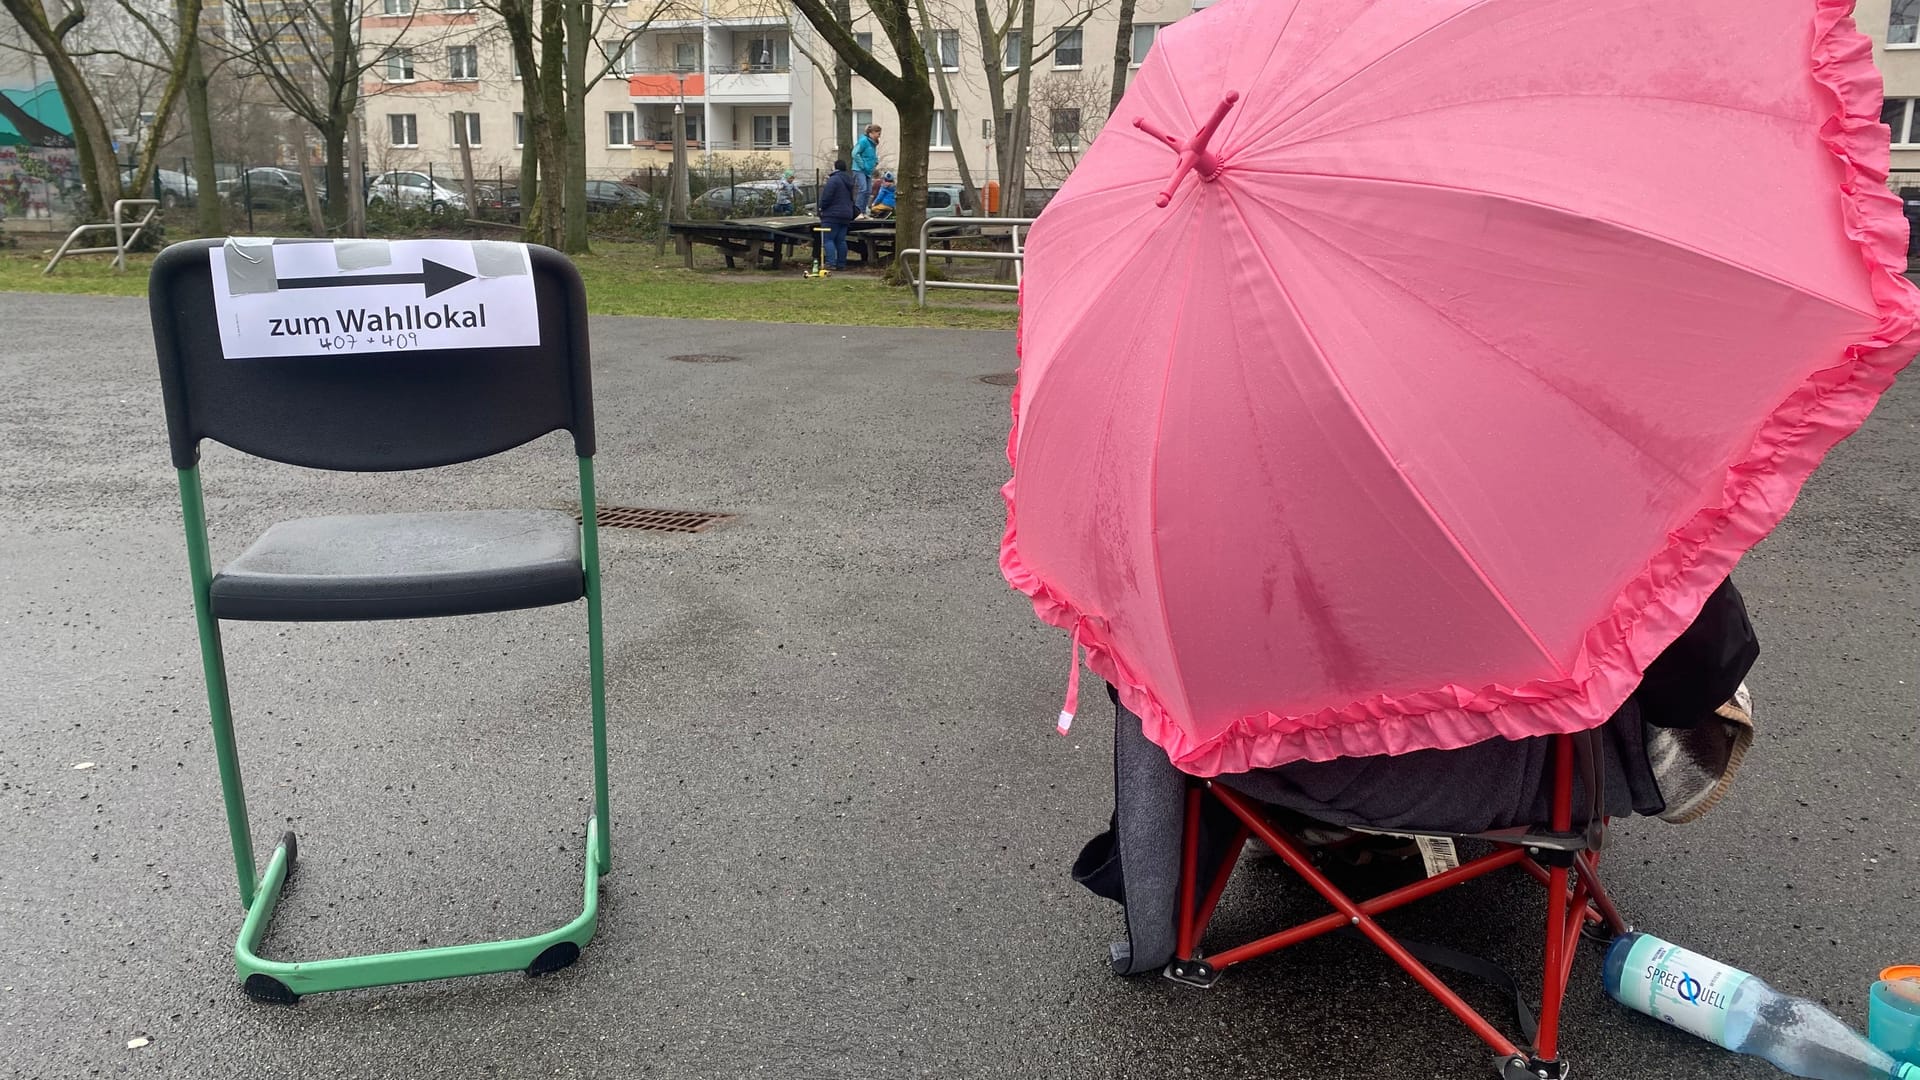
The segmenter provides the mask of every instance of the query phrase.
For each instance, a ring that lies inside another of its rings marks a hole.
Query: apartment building
[[[371,65],[361,87],[367,163],[371,172],[436,166],[450,173],[460,160],[455,113],[464,125],[477,175],[517,175],[526,134],[522,85],[508,35],[497,14],[471,0],[370,0],[362,27],[362,46]],[[624,2],[595,9],[595,37],[603,44],[589,74],[605,73],[590,90],[586,103],[589,174],[612,179],[646,164],[652,152],[636,147],[636,113],[628,94],[627,77],[633,66],[620,50],[635,28]],[[660,4],[644,3],[649,12]]]
[[[1920,186],[1920,0],[1858,0],[1855,15],[1857,26],[1875,41],[1875,61],[1883,77],[1886,96],[1881,119],[1891,129],[1893,182],[1897,186]]]
[[[595,177],[617,177],[668,163],[675,122],[682,124],[693,153],[717,160],[791,166],[802,173],[829,169],[836,144],[830,87],[833,52],[785,0],[620,0],[599,10],[600,67],[607,69],[587,101],[587,169]],[[478,174],[516,173],[524,134],[523,104],[511,49],[498,17],[470,0],[373,0],[363,28],[363,46],[380,58],[363,85],[369,168],[378,171],[436,164],[452,169],[459,156],[453,114],[462,113]],[[1031,186],[1056,186],[1105,118],[1118,30],[1116,0],[1039,0],[1028,138]],[[992,117],[986,70],[972,5],[961,0],[931,0],[925,62],[945,80],[948,97],[935,118],[929,179],[936,184],[958,182],[962,155],[980,182],[991,175],[996,136],[1010,126]],[[1127,55],[1134,68],[1145,58],[1159,30],[1212,0],[1139,0]],[[877,121],[892,135],[882,142],[883,167],[894,159],[899,124],[889,101],[858,77],[853,90],[855,128]],[[855,34],[889,65],[895,63],[886,39],[862,5],[856,5]],[[1018,32],[993,61],[1019,56]],[[1011,0],[989,0],[990,8],[1007,9]]]

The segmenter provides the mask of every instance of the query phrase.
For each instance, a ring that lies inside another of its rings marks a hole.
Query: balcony
[[[683,94],[688,101],[699,101],[706,90],[706,76],[697,73],[671,72],[632,73],[628,77],[630,99],[637,101],[660,102],[678,102]]]
[[[717,66],[710,69],[709,76],[710,96],[716,103],[770,103],[791,104],[793,92],[791,71],[787,65],[742,64],[732,68]]]

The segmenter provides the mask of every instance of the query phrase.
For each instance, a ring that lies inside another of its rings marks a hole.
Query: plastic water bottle
[[[1616,1001],[1734,1051],[1763,1058],[1791,1075],[1818,1080],[1920,1080],[1920,1066],[1898,1063],[1815,1002],[1781,994],[1759,978],[1647,934],[1629,933],[1615,939],[1605,957],[1605,989]]]

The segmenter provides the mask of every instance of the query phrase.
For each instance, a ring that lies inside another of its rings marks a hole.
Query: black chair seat
[[[572,516],[562,512],[502,510],[305,518],[276,524],[210,582],[213,615],[230,620],[335,621],[435,617],[509,610],[570,602],[585,595],[579,528]]]

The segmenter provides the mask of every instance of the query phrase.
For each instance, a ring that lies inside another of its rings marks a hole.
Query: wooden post
[[[348,157],[347,182],[349,191],[343,194],[348,198],[347,226],[349,234],[355,237],[364,237],[366,233],[366,201],[364,185],[365,165],[362,131],[363,117],[356,113],[348,129]]]
[[[319,197],[310,167],[311,161],[310,145],[305,127],[300,125],[298,137],[298,167],[305,203],[309,216],[312,235],[323,238],[327,236],[327,230],[321,208]]]
[[[467,216],[484,217],[478,200],[474,176],[468,125],[465,112],[454,112],[452,115],[461,162],[463,185]]]

